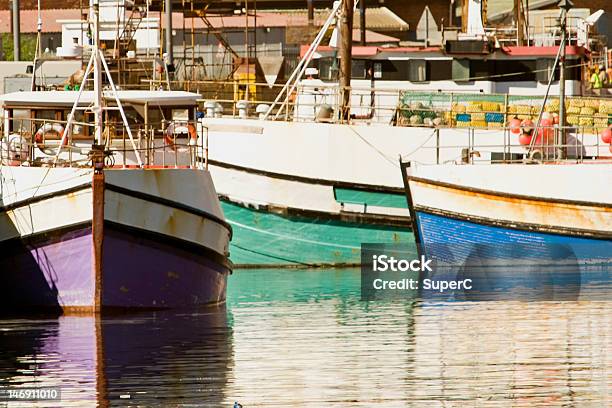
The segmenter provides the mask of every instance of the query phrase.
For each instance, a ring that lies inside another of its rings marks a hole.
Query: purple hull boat
[[[232,270],[226,253],[232,229],[224,222],[209,174],[205,171],[180,169],[106,170],[102,174],[74,169],[80,173],[73,186],[51,183],[53,192],[43,191],[32,199],[17,201],[0,209],[0,231],[4,239],[0,240],[0,280],[7,291],[0,299],[1,311],[11,312],[45,308],[66,312],[94,312],[113,309],[154,309],[195,307],[225,302],[227,277]],[[11,168],[12,172],[21,172],[19,180],[29,180],[35,185],[46,169],[34,168]],[[46,229],[37,219],[56,220]],[[19,222],[29,213],[30,223]],[[92,183],[81,183],[81,179],[91,179]],[[186,190],[180,185],[195,186]],[[65,173],[58,178],[65,179]]]

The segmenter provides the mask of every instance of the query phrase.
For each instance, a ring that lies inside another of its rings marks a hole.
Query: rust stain
[[[488,205],[493,206],[500,210],[507,210],[509,214],[513,214],[520,220],[572,220],[572,224],[579,225],[583,225],[593,229],[597,229],[608,224],[612,221],[612,207],[603,207],[583,205],[576,205],[568,203],[551,203],[534,199],[517,198],[483,193],[479,192],[461,190],[449,187],[434,185],[430,185],[418,182],[423,187],[471,199],[479,200],[478,207],[482,208]],[[597,219],[593,219],[594,215]]]
[[[180,277],[180,275],[178,273],[170,271],[167,272],[167,277],[173,279],[179,279]]]

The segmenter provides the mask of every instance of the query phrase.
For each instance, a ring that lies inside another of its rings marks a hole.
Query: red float
[[[553,121],[547,118],[543,118],[540,122],[540,126],[545,127],[551,127],[553,125]]]
[[[530,134],[533,131],[534,125],[533,121],[529,119],[528,119],[521,121],[521,127],[524,133]]]
[[[516,118],[513,118],[513,119],[509,121],[509,127],[512,133],[517,134],[519,134],[521,130],[520,128],[521,124],[521,123],[520,119]]]
[[[521,145],[526,146],[530,144],[531,142],[532,136],[528,134],[522,133],[519,137],[519,142]]]
[[[608,128],[607,128],[600,133],[602,142],[606,144],[610,144],[612,141],[612,129]]]

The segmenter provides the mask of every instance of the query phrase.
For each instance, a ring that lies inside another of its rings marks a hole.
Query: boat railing
[[[419,148],[419,157],[436,158],[425,163],[412,156],[415,152],[403,155],[401,160],[420,162],[424,164],[450,164],[528,163],[589,162],[612,161],[612,144],[593,134],[577,131],[572,127],[565,127],[562,136],[562,129],[555,125],[528,129],[521,129],[518,133],[516,128],[503,127],[501,136],[498,131],[494,137],[490,131],[472,128],[447,130],[445,132],[453,132],[452,137],[444,137],[445,129],[435,129],[430,138],[425,141]],[[429,154],[422,154],[428,150]]]
[[[516,95],[489,93],[482,89],[477,92],[439,89],[435,90],[410,90],[376,84],[372,86],[352,86],[349,109],[351,114],[348,123],[375,123],[406,127],[424,127],[500,129],[512,119],[536,121],[544,99],[544,95]],[[207,117],[263,118],[275,96],[279,86],[257,83],[249,83],[250,91],[238,90],[239,81],[216,82],[212,81],[199,81],[201,88],[195,90],[203,96],[200,102]],[[268,121],[277,116],[277,120],[286,121],[340,123],[347,123],[341,112],[341,89],[339,85],[305,80],[300,83],[286,105],[268,116]],[[594,132],[601,131],[612,123],[612,98],[604,96],[567,96],[566,101],[567,123],[576,128]],[[544,112],[554,116],[559,112],[559,98],[549,98]]]
[[[194,168],[208,168],[208,129],[200,120],[168,121],[147,124],[135,123],[129,127],[135,139],[132,145],[126,128],[121,121],[106,120],[103,132],[105,141],[104,150],[106,167],[130,168],[138,165],[138,156],[143,167]],[[66,132],[67,121],[25,117],[10,117],[6,112],[1,123],[0,142],[0,160],[3,165],[21,166],[72,167],[91,167],[94,128],[94,124],[81,121],[72,121],[72,132]]]

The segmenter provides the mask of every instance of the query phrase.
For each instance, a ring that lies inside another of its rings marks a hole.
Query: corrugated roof
[[[76,9],[47,9],[45,10],[41,10],[41,15],[43,26],[43,32],[61,32],[61,24],[57,22],[57,20],[66,19],[80,19],[80,10]],[[20,10],[20,29],[22,33],[37,33],[38,10]],[[0,32],[10,32],[11,18],[11,14],[9,10],[0,10]]]
[[[257,21],[257,27],[268,27],[307,26],[307,9],[298,10],[279,10],[267,12],[257,12],[257,18],[249,15],[248,20],[249,27],[253,27]],[[371,30],[403,31],[408,30],[408,24],[386,7],[366,8],[366,29]],[[80,20],[81,16],[79,9],[48,9],[40,11],[43,23],[43,32],[61,32],[62,26],[59,20]],[[244,15],[226,16],[209,15],[208,19],[214,28],[244,28],[247,23],[247,19]],[[20,28],[22,33],[35,33],[37,29],[38,14],[37,10],[21,10],[20,17]],[[179,13],[173,13],[173,29],[180,29],[184,26],[190,30],[192,22],[192,18],[185,18]],[[0,10],[0,32],[10,32],[11,16],[9,10]],[[316,9],[315,14],[315,25],[322,25],[329,15],[331,9]],[[201,18],[193,18],[194,29],[201,29],[207,28]],[[160,12],[152,12],[148,15],[152,18],[160,18]],[[354,28],[360,28],[358,14],[356,14]]]
[[[374,32],[370,30],[366,30],[366,43],[399,43],[399,39],[394,37]],[[353,29],[352,36],[353,42],[359,42],[361,37],[360,29]]]
[[[373,30],[402,31],[408,31],[409,25],[395,13],[386,7],[373,7],[366,9],[366,29]],[[288,16],[291,25],[307,25],[307,9],[297,9],[295,10],[277,10],[273,12]],[[316,25],[322,25],[329,16],[331,9],[314,9],[314,21]],[[359,10],[355,14],[353,26],[356,28],[360,28]]]

